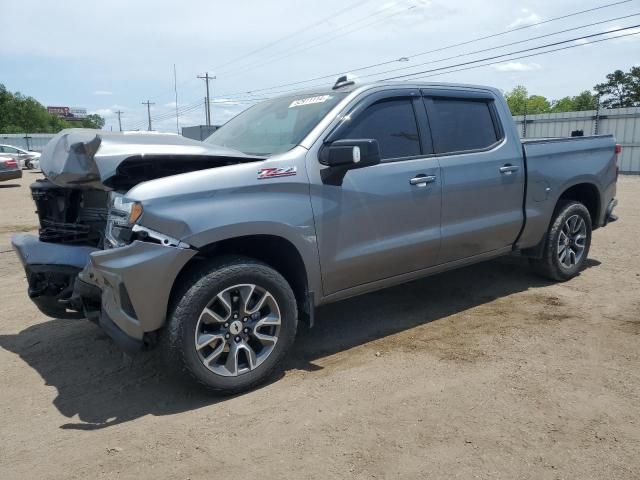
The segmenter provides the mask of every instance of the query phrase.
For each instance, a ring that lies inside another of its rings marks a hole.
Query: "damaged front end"
[[[209,168],[261,160],[238,152],[193,141],[174,135],[150,134],[114,134],[92,130],[73,129],[60,132],[46,147],[41,158],[41,168],[47,179],[37,181],[30,187],[40,221],[39,236],[22,234],[12,237],[12,244],[25,268],[28,284],[28,295],[44,315],[56,318],[88,318],[98,323],[126,350],[136,350],[145,344],[149,333],[161,328],[164,323],[171,290],[174,280],[182,268],[196,253],[189,245],[143,226],[144,205],[126,198],[126,192],[135,185],[148,180]]]

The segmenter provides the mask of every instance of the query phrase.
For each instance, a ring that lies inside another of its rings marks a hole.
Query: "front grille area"
[[[108,211],[108,196],[107,192],[97,190],[73,189],[59,187],[47,180],[37,180],[31,187],[32,196],[35,202],[40,223],[39,236],[42,241],[58,243],[71,243],[102,247]]]

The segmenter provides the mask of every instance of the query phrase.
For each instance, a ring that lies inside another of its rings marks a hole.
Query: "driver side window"
[[[421,155],[420,137],[412,102],[410,98],[395,98],[378,102],[370,106],[354,119],[353,124],[346,128],[340,138],[345,139],[376,139],[379,144],[381,159],[394,159]]]

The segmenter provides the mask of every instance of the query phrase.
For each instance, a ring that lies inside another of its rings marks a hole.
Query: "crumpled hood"
[[[176,134],[166,134],[150,132],[109,132],[91,129],[65,129],[52,138],[43,150],[40,160],[40,167],[45,176],[54,183],[63,187],[111,190],[106,184],[118,173],[118,167],[127,159],[134,163],[152,159],[170,158],[175,160],[176,165],[181,162],[197,159],[201,162],[211,160],[211,167],[217,166],[214,162],[223,159],[239,162],[260,160],[264,158],[247,155],[238,151],[189,139]]]

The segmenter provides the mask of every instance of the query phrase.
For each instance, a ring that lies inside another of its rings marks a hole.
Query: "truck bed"
[[[538,244],[546,231],[554,209],[560,195],[572,187],[582,184],[596,184],[601,194],[594,190],[593,205],[587,205],[592,213],[593,229],[603,224],[607,204],[615,195],[615,181],[617,174],[615,139],[611,134],[580,137],[521,139],[527,168],[527,188],[524,207],[525,211],[525,226],[518,242],[519,248],[529,248]]]

